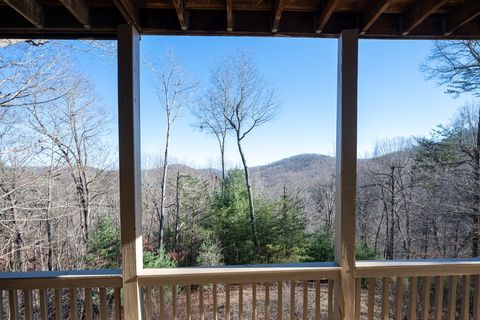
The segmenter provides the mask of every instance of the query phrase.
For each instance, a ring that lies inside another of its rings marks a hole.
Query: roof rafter
[[[272,31],[274,33],[278,31],[280,24],[280,22],[285,5],[286,1],[284,0],[277,0],[275,3],[275,9],[273,22]]]
[[[35,0],[4,0],[5,3],[11,7],[20,14],[37,28],[43,28],[43,10],[40,4]]]
[[[432,14],[447,2],[449,0],[426,0],[422,1],[418,1],[416,5],[405,15],[405,28],[402,33],[402,35],[407,35],[430,16]]]
[[[327,1],[325,5],[319,15],[318,23],[318,27],[317,28],[316,33],[322,33],[325,26],[333,13],[338,5],[340,1],[341,0],[327,0]]]
[[[137,30],[140,30],[140,20],[139,15],[140,17],[139,9],[133,0],[113,0],[116,6],[128,24],[135,26]]]
[[[450,35],[456,30],[467,23],[479,16],[480,16],[480,1],[476,0],[466,0],[464,3],[447,15],[445,35]]]
[[[187,17],[186,13],[184,0],[172,0],[177,14],[180,26],[183,31],[186,31],[188,28],[187,21]]]
[[[365,34],[380,16],[386,11],[389,6],[394,0],[370,0],[365,9],[362,15],[362,19],[361,34]]]
[[[234,0],[226,0],[226,4],[227,20],[227,31],[231,32],[232,30],[233,32],[233,6],[232,1]]]
[[[82,0],[59,0],[59,1],[85,28],[90,28],[89,19],[89,9],[85,2]]]

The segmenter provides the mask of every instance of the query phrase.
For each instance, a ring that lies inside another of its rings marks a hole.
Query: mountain
[[[301,154],[270,163],[267,165],[251,167],[252,181],[256,190],[272,195],[272,193],[279,194],[281,193],[285,184],[289,189],[294,189],[299,191],[311,187],[321,179],[327,178],[334,172],[335,160],[333,157],[317,154]]]

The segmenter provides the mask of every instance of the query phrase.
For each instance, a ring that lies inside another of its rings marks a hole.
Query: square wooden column
[[[142,224],[141,173],[140,144],[140,109],[139,92],[140,88],[139,79],[139,46],[140,36],[132,25],[119,25],[118,30],[118,108],[119,130],[119,165],[120,187],[120,210],[121,232],[122,264],[124,300],[124,319],[141,319],[142,301],[138,284],[137,276],[143,268]]]
[[[338,44],[338,79],[336,157],[336,205],[335,228],[335,261],[341,268],[341,275],[335,285],[336,319],[346,319],[351,320],[355,319],[355,246],[356,224],[356,187],[357,145],[357,88],[358,66],[358,29],[342,30]]]

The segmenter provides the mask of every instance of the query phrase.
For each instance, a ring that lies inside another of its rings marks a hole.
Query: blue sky
[[[276,89],[283,106],[282,113],[273,121],[252,132],[245,142],[246,155],[250,165],[260,165],[301,153],[318,153],[334,155],[335,141],[337,41],[332,39],[265,38],[234,37],[162,37],[144,36],[141,42],[141,53],[144,58],[160,55],[173,48],[187,70],[206,86],[208,80],[210,67],[225,55],[242,47],[253,51],[259,69]],[[471,97],[454,98],[444,93],[444,88],[439,88],[434,81],[426,81],[419,67],[429,53],[431,42],[415,40],[406,41],[361,40],[359,52],[359,112],[358,153],[361,158],[371,151],[376,141],[392,138],[428,135],[437,124],[446,124],[460,106],[473,101]],[[174,125],[171,144],[171,155],[174,160],[196,167],[219,167],[217,144],[214,139],[194,130],[191,125],[195,121],[187,111]],[[162,153],[164,141],[165,116],[154,90],[153,79],[146,68],[142,68],[141,79],[141,100],[142,152],[151,159]],[[82,71],[90,77],[109,112],[116,113],[116,63],[114,58],[109,60],[82,55],[79,59]],[[238,166],[239,162],[233,139],[227,146],[227,160],[230,166]],[[112,143],[116,143],[116,135],[112,133]]]

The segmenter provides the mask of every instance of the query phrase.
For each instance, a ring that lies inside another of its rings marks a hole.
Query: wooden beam
[[[389,6],[394,0],[370,0],[365,9],[362,15],[362,20],[361,35],[365,34],[368,30],[382,14],[386,11]]]
[[[339,38],[337,99],[336,178],[335,223],[335,262],[341,267],[340,276],[335,283],[336,306],[335,310],[336,314],[335,319],[355,319],[355,250],[356,216],[357,142],[357,88],[358,66],[358,30],[354,29],[342,30]]]
[[[35,0],[4,0],[4,2],[15,10],[26,19],[36,27],[39,28],[43,28],[43,10],[40,4]]]
[[[173,2],[178,18],[180,26],[183,31],[185,31],[188,29],[187,18],[186,13],[184,0],[173,0]]]
[[[124,298],[124,319],[141,319],[141,297],[137,277],[143,269],[142,214],[140,144],[140,104],[139,97],[140,83],[139,74],[140,70],[139,61],[139,45],[140,35],[132,25],[119,25],[118,30],[118,105],[119,137],[119,164],[121,243],[122,251],[122,267]]]
[[[480,0],[465,0],[460,6],[453,10],[447,15],[446,22],[446,26],[445,35],[449,36],[456,30],[474,19],[480,15]]]
[[[277,0],[275,3],[275,8],[274,17],[273,21],[272,32],[275,33],[278,31],[282,14],[285,6],[286,1],[284,0]]]
[[[325,26],[333,13],[338,5],[340,1],[341,0],[327,0],[327,1],[325,5],[319,15],[318,23],[318,27],[317,28],[316,33],[322,33]]]
[[[86,3],[82,0],[59,0],[60,3],[65,6],[70,13],[86,28],[90,28],[89,19],[89,9]]]
[[[445,4],[449,0],[424,0],[422,1],[417,1],[416,5],[405,15],[405,28],[402,33],[402,35],[407,35],[414,29],[424,21],[432,14]]]
[[[133,25],[137,30],[141,30],[140,19],[140,14],[139,9],[134,0],[113,0],[113,1],[123,17],[127,23]]]
[[[233,6],[232,1],[234,0],[226,0],[226,8],[227,26],[227,30],[228,32],[232,32],[234,23],[233,22]]]

